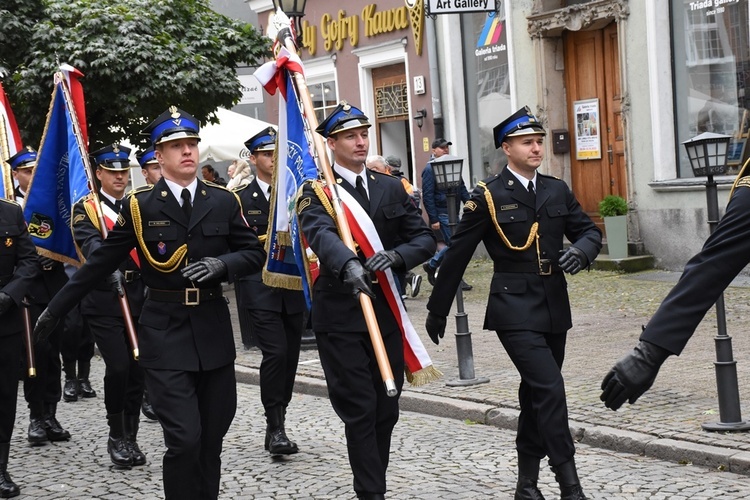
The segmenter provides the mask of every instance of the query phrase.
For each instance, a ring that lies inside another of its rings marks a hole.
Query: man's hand
[[[358,259],[351,259],[344,265],[342,273],[343,277],[343,282],[351,286],[354,297],[358,300],[360,293],[364,293],[373,299],[376,298],[375,294],[372,290],[368,272],[366,270]]]
[[[14,305],[14,301],[11,296],[4,292],[0,292],[0,316],[6,312]]]
[[[204,257],[201,260],[188,265],[182,269],[181,274],[187,279],[199,283],[214,279],[219,279],[225,276],[227,272],[227,265],[221,260],[214,257]]]
[[[389,268],[404,267],[404,262],[401,256],[395,250],[384,250],[376,253],[366,260],[364,265],[366,269],[373,272],[378,271],[383,271]]]
[[[601,385],[603,391],[600,397],[607,407],[616,411],[626,400],[632,404],[651,387],[662,364],[671,353],[660,347],[646,341],[640,341],[630,354],[618,361],[605,377]]]
[[[107,281],[112,291],[121,297],[125,295],[125,279],[123,273],[118,269],[113,272],[112,274],[107,277]]]
[[[588,259],[583,251],[571,245],[562,255],[559,260],[560,267],[563,271],[573,275],[580,271],[588,265]]]
[[[440,316],[432,312],[428,312],[425,324],[425,327],[427,332],[434,344],[439,345],[440,339],[444,337],[447,320],[445,316]]]
[[[57,261],[48,257],[40,255],[38,255],[38,259],[43,270],[50,270],[55,265]]]
[[[55,316],[46,308],[39,317],[34,327],[33,334],[34,344],[39,343],[47,339],[59,322],[59,318]]]
[[[431,223],[430,227],[434,230],[440,230],[440,223],[438,222],[434,222],[436,223]]]

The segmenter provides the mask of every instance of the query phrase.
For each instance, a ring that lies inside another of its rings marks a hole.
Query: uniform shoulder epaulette
[[[20,208],[20,204],[14,200],[10,199],[2,198],[0,198],[0,200],[4,201],[4,202],[19,206]]]
[[[246,184],[240,185],[235,187],[230,190],[231,191],[235,193],[238,193],[246,188],[251,184],[248,183]]]
[[[738,180],[736,184],[736,187],[750,187],[750,176],[745,176]]]
[[[483,187],[496,181],[498,181],[498,179],[502,179],[501,175],[500,174],[496,174],[492,176],[484,179],[478,182],[476,186],[483,186]]]
[[[211,187],[218,188],[222,189],[226,191],[230,191],[225,186],[209,181],[204,180],[203,182],[207,185]]]
[[[546,174],[540,173],[542,172],[537,172],[537,175],[543,177],[557,180],[561,180],[560,178],[552,175]]]
[[[141,186],[134,189],[127,193],[126,197],[130,197],[136,194],[152,190],[155,186],[152,184],[148,184]]]

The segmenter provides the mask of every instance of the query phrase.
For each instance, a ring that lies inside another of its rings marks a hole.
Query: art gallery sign
[[[461,13],[484,12],[493,12],[499,10],[498,0],[427,0],[427,15],[450,14]]]

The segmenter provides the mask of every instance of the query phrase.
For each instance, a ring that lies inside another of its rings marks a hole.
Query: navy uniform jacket
[[[23,323],[19,308],[22,300],[40,271],[35,247],[28,232],[21,207],[17,203],[0,198],[0,291],[9,295],[15,303],[15,307],[11,308],[0,316],[1,327],[0,336],[6,336],[17,334],[23,330]]]
[[[262,281],[262,272],[259,271],[240,279],[235,285],[243,288],[239,296],[248,301],[240,306],[277,312],[285,311],[291,314],[303,312],[306,308],[304,296],[301,291],[291,290],[267,286]],[[268,200],[255,179],[251,182],[235,191],[240,199],[244,216],[250,227],[260,236],[266,235],[268,226],[270,205]]]
[[[312,314],[313,330],[321,332],[366,332],[367,328],[359,301],[354,299],[349,286],[342,282],[342,271],[345,263],[356,256],[342,241],[333,221],[313,189],[313,184],[308,182],[303,187],[303,192],[297,203],[301,227],[310,247],[319,259],[320,274],[313,287]],[[396,250],[405,262],[405,268],[409,269],[424,262],[434,254],[436,246],[435,237],[422,218],[398,179],[389,175],[376,172],[368,172],[369,203],[370,207],[369,215],[386,250]],[[399,329],[397,323],[387,304],[379,285],[374,284],[373,289],[377,297],[373,302],[376,317],[383,333]],[[360,196],[349,183],[336,176],[339,188],[345,189],[358,200]],[[364,258],[359,254],[360,259],[364,264]]]
[[[688,261],[679,280],[666,297],[641,334],[640,339],[657,345],[676,355],[680,354],[707,312],[715,303],[721,294],[731,282],[750,262],[750,180],[750,176],[740,179],[729,202],[725,213],[714,231],[705,242],[702,250]]]
[[[565,182],[556,178],[538,173],[535,206],[532,201],[533,197],[506,166],[501,173],[484,181],[474,189],[470,200],[464,207],[464,211],[440,269],[440,277],[427,305],[428,310],[440,316],[447,316],[465,268],[479,242],[483,241],[487,251],[495,265],[483,328],[490,330],[529,330],[541,332],[566,332],[572,325],[566,279],[557,264],[564,237],[585,253],[591,263],[601,250],[601,232],[584,212]],[[501,238],[494,221],[493,216],[512,246],[524,247],[534,222],[538,222],[540,258],[551,260],[553,273],[548,276],[538,276],[537,249],[535,241],[526,251],[511,250]],[[492,199],[492,208],[485,197],[485,186]]]
[[[86,197],[74,205],[73,211],[72,228],[75,241],[82,255],[86,260],[102,244],[103,240],[99,228],[99,221],[91,218],[95,214],[86,212],[85,204],[90,203],[90,197]],[[95,288],[81,301],[81,313],[88,315],[122,317],[122,310],[118,298],[105,278],[95,284]],[[132,316],[139,316],[144,300],[145,287],[142,280],[138,278],[126,283],[125,288]],[[140,269],[129,254],[118,267],[128,278],[135,273],[140,276]],[[115,208],[106,197],[100,194],[100,201],[106,204],[116,213]]]
[[[64,290],[49,303],[49,311],[60,318],[98,283],[120,265],[132,248],[138,247],[143,284],[152,289],[180,291],[193,285],[180,274],[185,259],[173,271],[161,272],[154,263],[166,263],[180,246],[187,244],[187,260],[191,263],[207,256],[217,257],[226,264],[229,278],[259,271],[265,259],[265,253],[255,234],[244,221],[237,196],[223,188],[198,181],[191,217],[189,221],[163,178],[154,186],[145,187],[132,194],[124,204],[116,225],[101,246],[92,253],[84,266],[76,272]],[[194,371],[216,369],[232,362],[235,357],[235,347],[227,302],[221,298],[202,302],[196,306],[146,299],[141,312],[139,334],[140,364],[145,368]],[[140,228],[135,228],[130,197],[136,198],[139,212]],[[218,279],[200,285],[200,288],[210,289],[221,286]],[[142,243],[152,259],[153,263],[146,257]]]

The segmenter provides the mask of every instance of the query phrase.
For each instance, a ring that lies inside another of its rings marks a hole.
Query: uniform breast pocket
[[[529,310],[525,294],[527,290],[527,281],[523,278],[508,278],[504,275],[500,275],[496,273],[491,283],[490,294],[487,305],[486,313],[485,328],[490,329],[497,329],[513,325],[518,325],[526,321],[529,315]]]
[[[145,242],[150,243],[154,242],[156,243],[160,242],[175,241],[177,238],[177,227],[164,226],[162,227],[143,227],[143,237]]]
[[[204,237],[211,237],[218,236],[225,237],[229,235],[229,223],[225,221],[206,221],[201,224],[202,233]]]
[[[567,206],[564,204],[556,204],[547,206],[547,215],[551,218],[568,216],[569,212]]]
[[[392,203],[390,204],[384,205],[381,209],[384,216],[386,220],[396,219],[405,215],[406,214],[406,210],[402,204],[398,203]]]
[[[528,218],[528,212],[524,209],[503,210],[496,212],[496,216],[499,224],[508,224],[512,223],[525,222]]]
[[[20,234],[20,227],[13,225],[0,225],[0,257],[5,258],[14,258],[16,254],[16,246],[18,238]],[[15,262],[11,262],[11,269]]]

